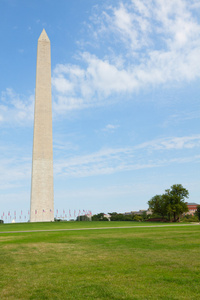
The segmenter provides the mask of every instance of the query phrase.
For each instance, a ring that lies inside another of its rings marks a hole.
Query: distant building
[[[196,213],[197,207],[199,204],[195,203],[194,203],[186,203],[188,208],[188,212],[185,214],[194,215],[195,211]]]
[[[133,212],[125,212],[124,215],[132,215]]]
[[[105,218],[109,219],[107,220],[110,221],[111,215],[109,214],[104,214],[104,218]]]
[[[131,211],[131,214],[137,215],[141,215],[145,212],[147,212],[147,210],[141,210],[137,211]]]
[[[133,215],[131,214],[138,215],[143,215],[141,214],[146,213],[148,215],[152,214],[152,212],[149,208],[148,210],[141,210],[137,211],[125,212],[124,215]]]
[[[85,215],[91,222],[92,218],[92,214],[90,213],[85,214]]]

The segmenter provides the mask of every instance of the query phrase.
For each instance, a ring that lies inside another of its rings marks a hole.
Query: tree
[[[111,216],[110,220],[113,221],[124,221],[124,217],[126,217],[121,213],[117,214],[119,213],[112,213]]]
[[[181,184],[173,184],[175,185],[171,186],[171,189],[167,189],[165,192],[165,198],[167,211],[169,218],[170,221],[172,216],[174,221],[178,221],[180,219],[180,215],[188,211],[188,208],[186,203],[185,202],[185,198],[188,198],[189,194],[188,190],[184,188]]]
[[[200,222],[200,205],[197,206],[196,214]]]
[[[175,222],[179,220],[181,214],[188,211],[188,208],[186,203],[185,202],[185,198],[188,198],[189,194],[188,190],[184,188],[181,184],[173,184],[170,189],[165,190],[165,193],[162,195],[157,195],[152,198],[148,201],[149,207],[153,212],[153,213],[161,215],[163,217],[168,216],[169,221],[171,221],[172,217]]]
[[[91,219],[86,215],[81,215],[77,217],[76,221],[91,221]]]
[[[104,213],[100,213],[92,216],[92,221],[108,221],[108,219],[104,217]]]
[[[166,214],[166,203],[164,195],[155,195],[155,196],[151,198],[152,199],[148,201],[149,207],[151,209],[154,214],[158,214],[162,216],[162,218],[164,218]]]
[[[142,221],[142,216],[138,215],[135,215],[133,219],[134,221],[138,221],[138,222]]]

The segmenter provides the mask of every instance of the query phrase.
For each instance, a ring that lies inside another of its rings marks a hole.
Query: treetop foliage
[[[199,222],[200,220],[200,205],[198,205],[197,208],[196,214],[198,218]]]
[[[160,195],[156,195],[153,197],[148,201],[149,207],[152,211],[154,213],[160,214],[163,218],[167,216],[167,217],[169,221],[173,220],[175,222],[179,220],[181,214],[182,214],[188,211],[187,202],[186,204],[185,199],[189,197],[189,193],[187,189],[186,189],[180,184],[173,184],[170,189],[166,189],[164,194]]]

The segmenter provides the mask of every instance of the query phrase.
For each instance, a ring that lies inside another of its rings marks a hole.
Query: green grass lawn
[[[62,229],[69,229],[84,228],[88,228],[115,227],[139,226],[141,226],[158,225],[159,223],[138,222],[124,222],[120,221],[110,222],[94,222],[96,221],[90,222],[71,222],[67,221],[69,222],[49,222],[33,223],[19,223],[11,224],[13,223],[5,224],[0,224],[0,232],[3,231],[9,231],[30,230],[41,230]],[[174,225],[173,223],[169,223],[168,225]],[[159,225],[163,225],[163,223],[160,223],[161,224]]]
[[[108,229],[104,230],[99,229],[79,231],[36,232],[16,233],[0,233],[0,264],[1,268],[0,281],[0,299],[171,299],[199,299],[200,291],[200,225],[169,227],[137,227],[137,223],[121,222],[78,222],[68,223],[39,223],[0,225],[0,231],[11,231],[36,229],[89,228],[115,226],[133,226],[133,228]],[[138,225],[150,225],[147,223],[139,223]]]
[[[10,231],[39,230],[45,230],[66,229],[71,229],[88,228],[92,228],[113,227],[125,227],[132,226],[130,227],[141,226],[151,226],[155,225],[164,226],[164,225],[171,226],[177,225],[177,223],[170,223],[148,222],[138,222],[128,221],[100,222],[94,222],[96,221],[90,222],[71,222],[67,221],[69,222],[52,222],[30,223],[16,223],[0,224],[0,232]],[[181,225],[185,223],[182,223],[178,225]]]

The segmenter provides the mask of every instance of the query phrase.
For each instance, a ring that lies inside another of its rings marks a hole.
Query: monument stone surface
[[[52,111],[51,88],[51,60],[50,41],[44,28],[38,40],[37,55],[36,81],[35,100],[34,126],[33,147],[32,170],[31,197],[30,222],[54,221],[54,203],[53,180],[53,152],[52,129]]]

